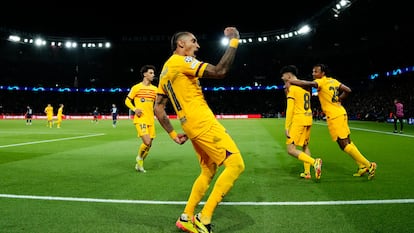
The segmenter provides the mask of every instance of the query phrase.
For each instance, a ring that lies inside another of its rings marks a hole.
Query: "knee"
[[[239,155],[237,160],[236,158],[234,162],[229,164],[228,167],[228,168],[232,169],[234,173],[239,174],[243,173],[245,169],[245,164],[241,156]]]
[[[150,139],[146,140],[148,139],[143,139],[143,142],[149,149],[152,145],[152,140]]]
[[[295,156],[295,149],[290,147],[286,149],[288,150],[287,151],[289,155],[294,156]]]
[[[205,178],[205,180],[207,180],[209,184],[210,181],[211,183],[211,181],[215,175],[216,174],[216,170],[212,170],[207,168],[206,169],[202,169],[201,172],[200,176],[206,177]]]

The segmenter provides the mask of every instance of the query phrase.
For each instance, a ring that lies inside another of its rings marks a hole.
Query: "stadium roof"
[[[267,31],[291,27],[301,23],[313,17],[325,8],[336,1],[329,0],[307,1],[291,0],[274,2],[268,1],[246,3],[240,2],[222,5],[210,2],[197,2],[191,1],[185,2],[161,3],[157,1],[119,3],[112,3],[90,6],[85,6],[79,3],[70,4],[27,7],[22,11],[24,3],[19,3],[19,7],[10,7],[3,15],[2,25],[8,27],[35,33],[46,33],[61,36],[73,35],[90,37],[149,34],[153,33],[157,34],[164,33],[171,34],[178,30],[187,30],[199,33],[221,31],[225,26],[232,25],[237,26],[241,32],[248,32]]]
[[[212,2],[180,2],[160,3],[155,1],[103,4],[94,6],[77,3],[54,5],[27,6],[20,2],[18,6],[5,8],[0,17],[0,33],[15,31],[57,37],[101,37],[110,39],[116,45],[110,52],[100,53],[73,53],[33,50],[23,46],[10,48],[7,43],[0,43],[0,51],[3,55],[0,60],[9,60],[13,63],[31,61],[52,63],[57,62],[77,63],[83,67],[95,65],[100,68],[102,73],[109,77],[121,77],[130,71],[131,67],[149,63],[160,66],[169,54],[169,42],[164,41],[176,31],[184,30],[193,31],[201,42],[200,57],[213,62],[221,53],[214,43],[210,49],[207,42],[220,37],[225,26],[236,26],[241,33],[258,35],[281,31],[287,31],[306,23],[310,23],[313,29],[311,35],[291,42],[271,43],[254,47],[241,48],[237,60],[240,72],[253,77],[267,76],[272,83],[278,76],[278,69],[285,64],[303,64],[305,70],[309,70],[308,65],[319,61],[333,63],[334,70],[339,71],[351,79],[356,72],[364,76],[379,69],[387,69],[401,65],[414,65],[414,43],[412,22],[413,14],[409,12],[411,8],[401,0],[390,2],[374,0],[350,0],[351,4],[338,18],[333,17],[333,9],[338,0],[327,0],[307,1],[291,0],[289,1],[255,1],[251,3],[239,2],[223,3],[223,6]],[[150,44],[150,35],[164,35],[160,44]],[[245,66],[253,71],[247,73]],[[10,63],[5,62],[5,68]]]
[[[370,0],[345,0],[351,3],[350,7],[335,20],[333,16],[333,9],[339,0],[323,0],[313,1],[292,0],[288,1],[261,1],[219,4],[211,2],[179,2],[161,3],[157,1],[135,2],[121,2],[96,5],[77,3],[40,5],[26,6],[27,3],[19,2],[17,6],[9,6],[5,8],[0,16],[0,27],[3,32],[7,30],[60,37],[104,37],[114,39],[144,35],[171,35],[178,30],[188,30],[197,34],[221,35],[225,26],[237,26],[241,33],[254,33],[258,34],[275,31],[288,30],[306,23],[311,23],[314,30],[328,31],[330,37],[341,39],[344,35],[351,36],[360,40],[377,40],[387,36],[396,31],[407,31],[407,34],[413,31],[410,20],[412,14],[408,12],[410,8],[400,0],[389,2]]]

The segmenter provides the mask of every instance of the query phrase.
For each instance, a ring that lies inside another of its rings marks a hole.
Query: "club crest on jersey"
[[[194,60],[191,64],[191,68],[194,69],[195,69],[195,68],[199,62],[199,61],[194,59]]]
[[[186,63],[189,63],[193,61],[193,57],[189,56],[186,56],[184,59]]]

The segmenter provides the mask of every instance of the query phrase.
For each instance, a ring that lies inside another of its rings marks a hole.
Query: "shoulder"
[[[320,78],[318,79],[314,79],[313,81],[319,84],[323,82],[323,81],[327,79],[325,78]]]
[[[323,80],[326,82],[327,81],[332,82],[336,82],[340,83],[339,80],[336,79],[332,77],[326,77],[326,76],[320,79]]]
[[[131,87],[131,90],[133,90],[141,87],[142,86],[142,82],[140,82],[136,84]]]
[[[183,56],[174,54],[169,60],[169,64],[184,66],[189,66],[193,68],[197,67],[197,65],[202,64],[207,64],[205,63],[200,61],[194,57],[190,56]]]
[[[299,90],[301,87],[295,85],[291,85],[289,88],[289,91],[287,92],[293,92]]]
[[[178,54],[173,54],[166,62],[165,64],[168,65],[178,63],[185,61],[185,56],[177,55]]]
[[[315,79],[314,82],[315,82],[319,85],[318,86],[324,85],[326,83],[330,83],[337,82],[337,80],[331,77],[325,77],[327,76],[320,78],[319,79]]]

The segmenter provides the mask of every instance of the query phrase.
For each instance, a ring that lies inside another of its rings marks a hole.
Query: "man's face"
[[[148,71],[144,73],[144,78],[150,80],[148,81],[153,81],[155,75],[155,71],[152,69],[148,69]]]
[[[322,78],[325,74],[322,70],[321,72],[321,67],[317,66],[313,68],[312,73],[313,78],[316,79]]]
[[[281,78],[284,82],[288,82],[286,81],[290,80],[291,76],[291,74],[287,72],[286,72],[284,73],[283,73]]]
[[[200,47],[196,38],[193,34],[189,34],[181,39],[181,44],[183,47],[185,51],[185,55],[188,56],[196,57],[195,52],[197,52]]]

